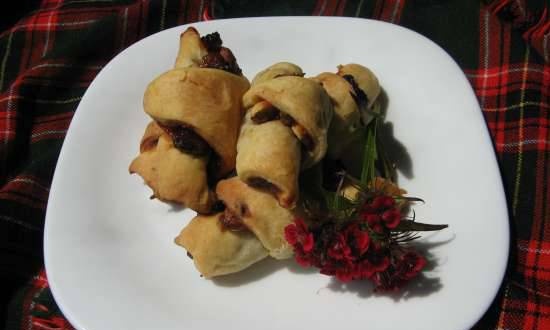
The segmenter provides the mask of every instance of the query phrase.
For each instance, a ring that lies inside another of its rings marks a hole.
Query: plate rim
[[[208,21],[200,21],[178,25],[159,31],[137,41],[112,57],[97,74],[84,93],[76,109],[64,139],[55,168],[51,183],[45,215],[43,241],[43,252],[45,271],[51,291],[56,303],[64,316],[76,329],[85,329],[73,312],[72,308],[67,305],[60,293],[57,280],[51,264],[49,247],[51,237],[50,228],[52,221],[50,202],[60,190],[58,177],[63,175],[58,172],[59,165],[65,161],[67,152],[65,141],[75,139],[71,137],[75,126],[72,122],[79,122],[82,111],[78,111],[82,102],[88,99],[89,90],[93,89],[99,78],[113,66],[121,58],[128,52],[149,40],[156,38],[160,34],[176,29],[180,29],[191,26],[199,27],[214,24],[222,24],[226,22],[243,22],[273,20],[286,21],[290,20],[333,21],[355,21],[359,23],[364,23],[384,25],[413,34],[434,46],[448,57],[459,70],[469,86],[469,92],[476,101],[478,113],[484,125],[492,149],[491,158],[491,164],[499,175],[499,185],[495,188],[504,202],[503,205],[506,216],[502,221],[507,223],[504,229],[505,259],[498,270],[498,284],[490,295],[491,299],[485,300],[484,307],[470,323],[468,329],[477,323],[491,306],[502,286],[509,265],[511,239],[510,234],[510,216],[502,174],[499,167],[493,140],[478,99],[472,87],[463,70],[449,53],[435,42],[420,33],[400,25],[373,19],[350,17],[310,16],[264,16],[262,17],[246,17],[219,19]]]

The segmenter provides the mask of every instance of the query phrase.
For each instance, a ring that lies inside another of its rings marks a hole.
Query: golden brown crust
[[[329,98],[324,89],[316,82],[312,80],[296,76],[282,76],[277,78],[261,82],[254,85],[247,91],[243,97],[243,104],[246,109],[253,107],[255,104],[264,100],[267,101],[276,108],[290,116],[308,132],[313,141],[313,148],[305,153],[302,165],[303,168],[310,167],[320,160],[325,155],[327,146],[327,132],[332,116],[332,106]]]
[[[343,157],[347,147],[358,137],[357,130],[370,122],[373,117],[371,112],[381,90],[378,80],[374,74],[367,67],[352,63],[338,66],[338,70],[337,74],[325,72],[320,74],[313,79],[321,83],[324,88],[327,92],[334,108],[334,115],[328,133],[328,148],[327,152],[330,157],[336,159]],[[357,88],[359,88],[368,102],[360,102],[361,97],[357,92],[347,76],[351,76]]]
[[[344,147],[348,144],[353,137],[355,132],[362,126],[361,121],[361,112],[356,102],[352,96],[353,90],[352,86],[343,78],[337,74],[325,72],[320,74],[313,79],[321,83],[324,88],[327,92],[333,105],[334,113],[328,132],[328,146],[327,153],[331,158],[338,159],[343,151]]]
[[[370,108],[374,103],[380,94],[381,90],[378,80],[375,74],[369,69],[361,65],[353,63],[343,65],[339,65],[337,74],[341,76],[347,75],[351,75],[354,79],[358,86],[366,95],[369,101],[367,107]]]
[[[198,270],[204,277],[209,278],[241,271],[256,262],[266,257],[268,253],[259,240],[250,231],[242,231],[236,232],[228,230],[222,230],[218,219],[221,214],[219,213],[214,215],[204,216],[198,215],[185,227],[175,239],[175,243],[185,248],[192,257],[195,265]]]
[[[190,27],[180,35],[180,44],[175,64],[175,68],[179,68],[198,67],[204,56],[208,55],[208,51],[203,43],[197,30],[192,27]]]
[[[207,184],[206,169],[207,159],[194,157],[181,152],[173,144],[171,138],[154,122],[148,125],[140,145],[141,152],[131,163],[129,167],[130,173],[137,173],[153,191],[154,197],[164,201],[180,203],[200,213],[209,213],[215,198],[213,192],[209,189]]]
[[[272,257],[279,259],[284,259],[292,256],[292,248],[286,241],[284,237],[284,228],[293,221],[296,216],[296,212],[281,207],[277,202],[270,194],[253,189],[243,182],[237,177],[233,177],[219,182],[216,188],[216,192],[221,200],[232,213],[241,218],[247,228],[255,234]]]
[[[303,77],[304,73],[300,67],[292,63],[286,62],[280,62],[275,64],[274,64],[256,74],[256,75],[252,81],[252,85],[254,85],[277,78],[284,76],[294,76]]]
[[[300,143],[289,128],[277,120],[270,121],[260,124],[254,124],[251,119],[252,113],[248,113],[245,118],[238,141],[237,150],[236,169],[240,179],[254,186],[253,179],[260,178],[278,187],[275,191],[266,187],[262,190],[267,190],[275,196],[282,207],[291,208],[295,206],[299,194],[298,177],[300,169],[301,155]]]
[[[235,167],[236,145],[242,115],[240,99],[249,86],[248,81],[244,78],[218,69],[198,68],[189,68],[187,69],[174,69],[164,73],[149,84],[144,96],[144,109],[153,119],[168,126],[182,124],[192,128],[209,144],[220,157],[221,161],[219,172],[219,176],[223,176]]]

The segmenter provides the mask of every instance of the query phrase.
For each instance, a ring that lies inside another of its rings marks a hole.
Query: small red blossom
[[[306,256],[302,254],[298,254],[298,252],[295,256],[295,259],[298,264],[303,267],[307,267],[312,266],[312,263],[310,259]]]
[[[396,291],[405,285],[419,274],[426,264],[425,258],[416,252],[411,250],[410,250],[398,257],[393,258],[392,265],[388,267],[386,271],[377,273],[376,272],[372,279],[376,290],[384,292],[391,291]]]
[[[342,282],[346,283],[351,281],[353,279],[353,275],[351,271],[348,269],[344,268],[342,269],[337,269],[335,274],[336,278]]]
[[[394,208],[393,208],[386,211],[382,214],[382,219],[384,222],[386,227],[390,229],[392,229],[396,228],[399,224],[402,216],[400,211]]]
[[[401,272],[401,276],[405,279],[411,279],[417,276],[426,265],[427,263],[426,259],[421,255],[414,251],[409,251],[403,255],[400,259]]]
[[[366,259],[357,265],[357,272],[358,278],[363,279],[367,279],[371,278],[376,271],[375,269],[370,262]]]
[[[303,238],[301,244],[302,242],[302,247],[304,252],[307,253],[311,252],[313,250],[314,244],[314,237],[312,233],[307,233]]]
[[[395,204],[395,202],[393,198],[389,196],[381,195],[383,196],[378,196],[373,199],[370,205],[374,210],[379,211],[389,208],[393,207]]]
[[[301,248],[306,252],[310,252],[313,248],[314,243],[314,239],[313,234],[309,232],[305,223],[302,219],[296,219],[293,223],[288,225],[284,228],[284,232],[285,238],[288,243],[292,245],[300,244]]]
[[[332,243],[328,249],[328,256],[336,260],[347,260],[351,259],[351,254],[352,252],[346,240],[344,235],[341,233],[337,233],[334,238]]]
[[[364,254],[368,248],[370,243],[370,237],[366,231],[361,230],[358,224],[354,223],[346,229],[346,233],[348,237],[348,243],[351,239],[354,243],[354,247],[357,249],[357,253],[359,256]]]
[[[376,291],[396,291],[405,285],[422,271],[426,264],[426,259],[417,252],[409,248],[402,247],[394,234],[395,230],[403,220],[403,216],[394,198],[388,195],[376,195],[357,208],[357,213],[353,218],[342,220],[333,219],[329,217],[320,221],[313,221],[309,227],[302,219],[298,219],[284,228],[284,236],[287,242],[293,246],[296,262],[305,267],[316,267],[320,269],[320,273],[329,276],[333,276],[338,280],[345,283],[354,280],[371,280]]]
[[[297,228],[295,224],[290,224],[284,228],[284,233],[286,241],[291,245],[295,245],[298,241],[298,235]]]
[[[369,262],[371,268],[376,272],[384,272],[390,265],[390,259],[386,256],[375,255],[374,253],[368,261],[368,264]]]
[[[379,215],[377,214],[365,212],[360,216],[369,224],[367,225],[372,226],[380,223],[381,219]]]

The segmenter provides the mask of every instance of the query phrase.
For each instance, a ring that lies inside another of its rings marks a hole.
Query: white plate
[[[245,74],[250,78],[261,69],[277,61],[290,61],[299,64],[308,75],[334,70],[337,64],[355,62],[369,66],[378,76],[389,100],[387,120],[393,124],[395,138],[407,149],[412,161],[412,176],[400,175],[400,182],[411,194],[426,199],[426,205],[416,207],[418,219],[431,223],[448,223],[451,228],[425,237],[424,244],[430,244],[436,266],[426,276],[430,278],[413,285],[405,297],[373,295],[366,284],[353,284],[345,291],[325,276],[301,270],[290,262],[263,262],[242,273],[214,282],[200,278],[186,252],[174,244],[173,239],[194,213],[149,200],[150,191],[139,177],[128,175],[128,165],[138,151],[138,144],[148,119],[142,109],[142,95],[148,82],[173,65],[183,26],[164,31],[144,39],[122,52],[100,72],[81,101],[66,138],[57,166],[48,204],[45,237],[45,258],[48,277],[56,300],[72,324],[80,329],[214,329],[218,328],[253,329],[336,329],[344,325],[350,329],[466,329],[479,319],[493,299],[501,282],[507,261],[509,237],[507,211],[501,180],[491,143],[479,106],[468,82],[456,63],[437,45],[416,33],[395,25],[369,20],[341,18],[301,18],[297,17],[224,20],[194,24],[202,34],[219,31],[226,45],[234,51]]]

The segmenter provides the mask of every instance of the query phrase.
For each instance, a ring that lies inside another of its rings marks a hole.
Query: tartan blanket
[[[460,65],[476,93],[492,138],[507,196],[512,237],[510,262],[501,290],[490,308],[473,329],[550,329],[550,36],[549,6],[547,1],[499,0],[481,2],[457,0],[306,0],[302,1],[204,0],[44,0],[0,35],[0,310],[5,319],[5,329],[73,329],[56,305],[50,291],[43,267],[42,244],[45,213],[51,180],[64,137],[83,93],[103,66],[118,53],[140,39],[167,28],[196,21],[235,17],[291,15],[324,15],[365,17],[400,24],[426,36],[444,48]]]

